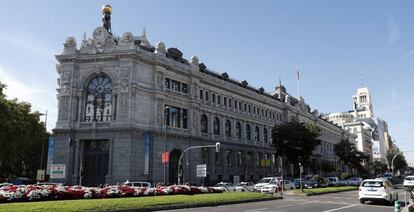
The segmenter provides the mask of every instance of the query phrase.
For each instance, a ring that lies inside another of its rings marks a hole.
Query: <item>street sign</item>
[[[44,181],[45,179],[45,170],[41,169],[40,169],[38,170],[37,171],[37,175],[36,180],[40,181]]]
[[[50,178],[53,179],[61,179],[65,178],[66,172],[66,165],[64,164],[53,164],[51,165],[51,169]]]
[[[196,176],[199,177],[206,177],[207,173],[207,165],[205,164],[200,164],[196,165]]]

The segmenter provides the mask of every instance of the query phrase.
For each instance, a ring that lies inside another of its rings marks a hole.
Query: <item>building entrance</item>
[[[101,184],[105,184],[105,177],[108,173],[109,149],[109,140],[93,140],[91,141],[85,141],[84,148],[83,165],[82,163],[83,171],[83,180],[82,184],[86,186],[97,186]]]
[[[179,183],[178,182],[178,178],[177,180],[178,174],[178,161],[182,151],[175,149],[171,151],[169,159],[169,183],[170,185]]]

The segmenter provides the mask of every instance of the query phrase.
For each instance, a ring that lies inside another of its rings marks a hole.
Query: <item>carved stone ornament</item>
[[[164,43],[163,42],[159,42],[156,44],[156,48],[155,52],[158,54],[164,54],[164,56],[166,52],[166,48]]]
[[[122,37],[120,42],[122,43],[126,43],[133,42],[133,34],[130,32],[125,32]]]
[[[105,53],[112,52],[116,46],[115,38],[103,27],[97,27],[94,31],[93,33],[92,44],[96,51],[96,53]]]
[[[76,49],[76,39],[72,36],[69,37],[65,40],[64,47],[67,48],[75,47]]]
[[[192,56],[191,59],[191,64],[195,65],[199,65],[199,58],[196,56]]]

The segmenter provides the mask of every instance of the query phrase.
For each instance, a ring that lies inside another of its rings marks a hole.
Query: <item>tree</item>
[[[273,127],[272,132],[272,136],[273,146],[275,147],[277,155],[286,158],[287,161],[295,165],[298,164],[299,160],[306,166],[309,165],[309,159],[312,154],[314,150],[320,143],[319,135],[320,129],[316,125],[300,123],[296,121],[292,121],[287,123],[277,124]]]
[[[394,171],[405,168],[408,165],[404,156],[403,153],[401,153],[395,157],[393,165],[394,165]],[[392,161],[393,157],[399,152],[393,152],[389,151],[387,154],[387,159],[390,164],[390,168],[392,168]]]
[[[16,99],[9,100],[4,93],[7,85],[0,83],[0,164],[0,182],[10,178],[19,177],[26,177],[34,179],[36,175],[36,171],[39,167],[42,144],[47,138],[46,130],[44,124],[40,122],[39,116],[39,112],[31,112],[31,105],[26,102],[20,102]]]
[[[357,170],[360,174],[365,174],[369,173],[369,168],[368,164],[370,164],[370,156],[358,150],[357,149],[355,145],[347,140],[342,139],[339,143],[335,144],[334,149],[334,151],[336,155],[344,164],[351,168],[353,168]],[[351,172],[352,174],[352,169]]]
[[[336,169],[336,167],[332,164],[326,161],[323,161],[321,164],[320,168],[325,174],[328,173],[334,172]]]

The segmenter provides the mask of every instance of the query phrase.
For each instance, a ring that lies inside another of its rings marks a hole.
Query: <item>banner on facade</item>
[[[50,175],[51,166],[53,163],[53,158],[55,143],[55,137],[51,136],[50,138],[49,136],[48,143],[48,150],[47,161],[46,174],[49,175]]]
[[[168,163],[169,161],[169,152],[163,152],[162,155],[162,163]]]
[[[144,136],[144,174],[148,175],[149,173],[149,159],[150,149],[150,145],[152,141],[152,136],[151,134],[147,134],[145,135]]]
[[[66,165],[64,164],[51,164],[50,177],[52,179],[64,179],[66,175]]]

